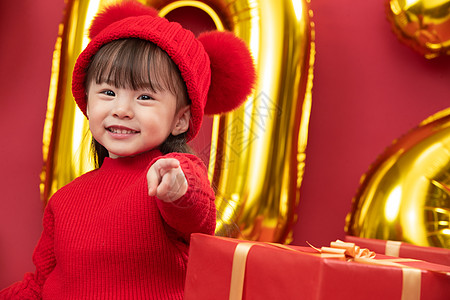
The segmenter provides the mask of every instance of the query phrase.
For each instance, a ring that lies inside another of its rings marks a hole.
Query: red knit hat
[[[93,57],[102,46],[112,41],[127,38],[137,38],[149,41],[155,44],[166,52],[178,67],[182,77],[187,87],[188,96],[191,102],[191,121],[187,136],[188,141],[195,137],[201,125],[204,113],[209,114],[218,114],[230,111],[240,106],[251,92],[256,78],[252,57],[245,43],[230,32],[224,32],[214,31],[201,34],[197,39],[192,32],[184,28],[179,24],[157,16],[157,10],[134,1],[128,1],[110,6],[96,16],[93,21],[89,31],[90,42],[83,52],[79,55],[74,68],[72,82],[72,92],[76,102],[82,112],[86,115],[86,91],[85,87],[86,71],[89,64]]]

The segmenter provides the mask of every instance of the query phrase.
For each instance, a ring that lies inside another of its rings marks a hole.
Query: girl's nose
[[[134,114],[132,106],[132,102],[126,97],[119,97],[115,99],[115,104],[113,107],[112,112],[113,116],[121,119],[125,118],[129,118],[130,119],[134,117]]]

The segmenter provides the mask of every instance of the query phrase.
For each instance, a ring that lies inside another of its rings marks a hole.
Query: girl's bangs
[[[177,96],[180,96],[180,84],[184,90],[185,86],[177,67],[166,53],[154,44],[140,39],[125,39],[111,42],[102,47],[96,54],[89,68],[93,72],[92,76],[88,76],[87,80],[95,80],[97,84],[106,83],[121,88],[129,88],[134,90],[143,89],[149,89],[154,92],[163,91],[168,91]]]

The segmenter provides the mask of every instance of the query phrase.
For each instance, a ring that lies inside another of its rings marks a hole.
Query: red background
[[[316,245],[322,245],[344,236],[344,222],[361,177],[375,159],[392,141],[408,131],[428,116],[447,107],[450,89],[450,56],[428,61],[400,42],[391,31],[384,9],[384,0],[353,1],[349,0],[334,1],[312,0],[311,7],[316,28],[316,58],[314,76],[313,101],[305,173],[298,210],[298,221],[294,228],[294,244],[304,245],[306,240]],[[0,288],[22,278],[25,271],[34,271],[31,255],[41,233],[42,205],[39,196],[39,176],[42,166],[42,136],[52,59],[52,54],[64,6],[64,0],[14,1],[0,1],[0,79],[1,95],[0,100],[2,137],[0,151],[1,162],[0,183]]]

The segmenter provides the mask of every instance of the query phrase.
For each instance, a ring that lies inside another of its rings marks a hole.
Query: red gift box
[[[426,247],[414,245],[408,243],[396,241],[363,238],[352,236],[346,236],[345,239],[347,242],[351,242],[380,254],[397,257],[418,259],[438,264],[450,266],[450,249],[431,247]]]
[[[450,267],[422,261],[412,261],[402,262],[405,268],[399,267],[398,263],[386,263],[386,256],[380,255],[371,261],[378,263],[384,263],[388,265],[378,265],[333,259],[321,258],[314,249],[307,247],[289,246],[290,250],[283,249],[278,246],[199,234],[192,234],[185,290],[185,299],[234,299],[274,299],[343,299],[348,296],[354,299],[447,299],[450,289]],[[239,270],[243,272],[240,279]]]

